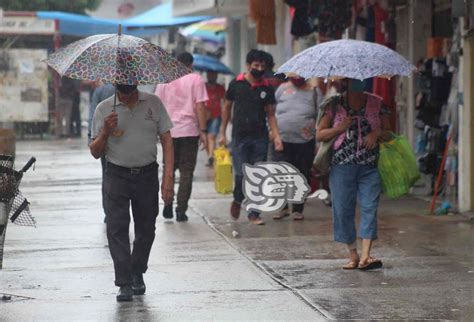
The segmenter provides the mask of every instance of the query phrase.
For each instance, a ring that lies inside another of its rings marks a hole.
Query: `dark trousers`
[[[184,214],[188,208],[188,203],[191,195],[192,189],[193,176],[196,164],[199,144],[199,137],[181,137],[179,138],[173,138],[174,152],[175,161],[174,166],[174,171],[179,170],[180,175],[179,186],[177,196],[177,202],[176,213]]]
[[[73,101],[71,117],[70,124],[71,129],[70,130],[71,135],[74,136],[80,137],[81,135],[81,129],[82,123],[81,125],[80,104],[80,95],[75,95]]]
[[[111,255],[114,263],[115,273],[115,284],[119,286],[132,285],[132,272],[142,273],[146,272],[149,255],[155,236],[155,224],[158,213],[158,195],[159,191],[158,164],[140,173],[136,174],[120,170],[108,163],[104,178],[104,194],[105,210],[107,218],[107,236]],[[131,203],[134,222],[135,238],[133,244],[133,252],[130,251],[129,229],[130,221],[130,205]]]
[[[105,156],[102,156],[100,159],[102,170],[102,184],[101,188],[102,196],[102,205],[105,215],[105,183],[104,185],[105,175],[106,164],[107,162]]]
[[[284,151],[278,152],[274,151],[273,160],[279,162],[283,161],[291,164],[297,168],[300,172],[302,174],[306,177],[308,185],[310,185],[311,179],[311,170],[313,162],[315,149],[315,140],[312,140],[306,143],[295,143],[283,142]],[[296,212],[302,213],[304,209],[304,203],[300,204],[293,204],[293,211]],[[285,207],[286,210],[288,208],[288,204]]]
[[[243,177],[243,164],[248,164],[252,165],[258,162],[266,161],[267,154],[268,140],[267,138],[249,138],[239,139],[233,138],[232,143],[232,157],[234,176],[235,181],[233,194],[235,202],[241,203],[245,198],[242,185]]]

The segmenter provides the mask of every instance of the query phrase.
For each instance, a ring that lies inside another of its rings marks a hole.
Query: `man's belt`
[[[136,175],[147,172],[151,170],[156,169],[158,166],[156,162],[153,162],[145,166],[141,167],[134,167],[130,168],[117,165],[114,164],[110,162],[107,162],[106,167],[108,169],[116,170],[120,172],[123,172],[129,174]]]

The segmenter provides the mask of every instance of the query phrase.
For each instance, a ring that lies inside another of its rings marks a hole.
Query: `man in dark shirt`
[[[235,219],[239,219],[241,204],[244,199],[242,186],[243,176],[243,171],[242,167],[244,163],[253,164],[266,160],[268,140],[267,122],[272,132],[275,148],[279,152],[283,148],[275,116],[275,103],[274,90],[268,81],[264,79],[266,57],[264,52],[259,50],[251,50],[247,55],[246,59],[248,72],[238,75],[229,85],[223,110],[219,143],[224,146],[226,142],[225,132],[233,108],[232,121],[232,146],[233,168],[235,181],[234,192],[234,200],[231,205],[230,214]],[[249,220],[256,225],[263,225],[264,223],[257,212],[251,211],[248,215]]]

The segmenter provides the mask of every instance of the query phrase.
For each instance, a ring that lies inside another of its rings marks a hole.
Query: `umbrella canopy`
[[[350,78],[362,80],[373,77],[389,77],[397,75],[404,76],[408,76],[415,70],[415,66],[410,63],[403,57],[396,52],[384,46],[377,44],[364,41],[352,40],[337,40],[323,43],[309,48],[291,58],[278,69],[278,73],[296,74],[307,79],[316,77],[331,78]]]
[[[226,18],[216,18],[214,19],[207,20],[192,24],[180,30],[181,34],[187,37],[198,39],[204,41],[212,42],[218,44],[224,44],[226,35],[225,28],[226,30]]]
[[[160,83],[167,83],[179,78],[191,72],[188,68],[176,60],[163,49],[140,38],[127,35],[122,35],[118,34],[105,34],[92,36],[75,42],[57,51],[49,56],[46,63],[53,68],[62,76],[83,80],[101,81],[105,83],[119,84],[140,85]]]
[[[200,71],[213,71],[219,73],[225,74],[232,75],[233,73],[229,68],[217,59],[209,56],[197,54],[193,55],[194,60],[193,65],[194,69]]]

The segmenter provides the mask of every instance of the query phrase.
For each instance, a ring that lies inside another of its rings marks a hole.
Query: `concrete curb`
[[[204,215],[194,207],[189,206],[195,213],[200,216],[207,225],[227,243],[231,247],[244,257],[256,267],[268,276],[278,284],[284,288],[290,291],[304,303],[323,316],[326,320],[335,320],[335,317],[331,315],[328,311],[316,304],[311,302],[309,299],[296,289],[287,284],[283,282],[284,278],[270,268],[257,262],[250,257],[244,253],[237,247],[233,244],[231,240],[216,228],[214,224]]]

